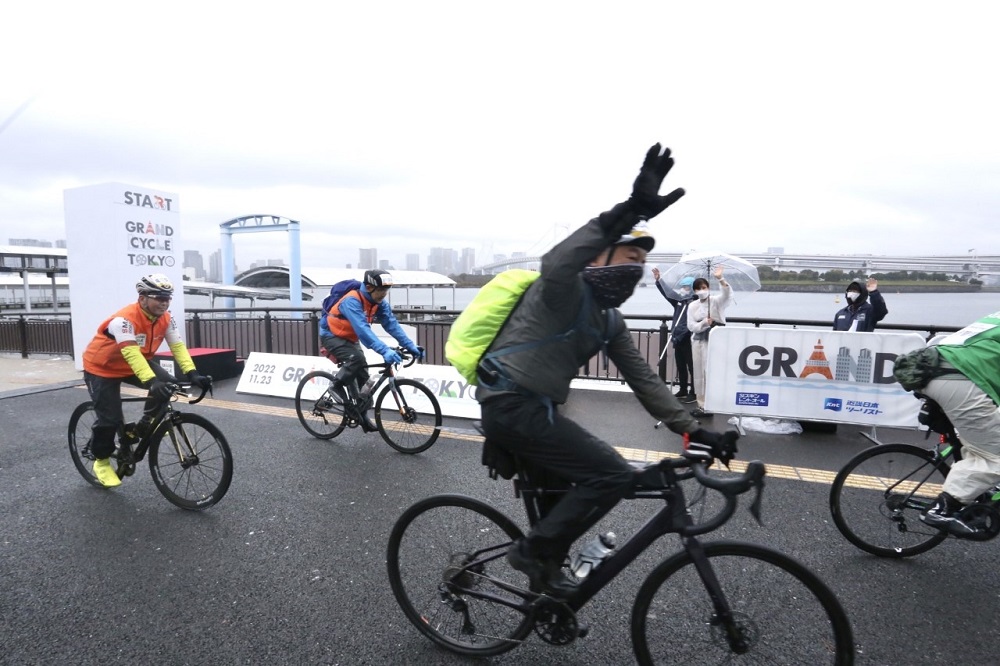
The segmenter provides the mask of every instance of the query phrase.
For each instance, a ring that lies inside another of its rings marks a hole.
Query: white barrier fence
[[[709,339],[707,363],[706,409],[726,414],[890,427],[915,427],[919,403],[911,393],[904,391],[892,376],[893,363],[897,355],[924,347],[925,341],[919,334],[873,333],[772,329],[726,326],[713,329]]]

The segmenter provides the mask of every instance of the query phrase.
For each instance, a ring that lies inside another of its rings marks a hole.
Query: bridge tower
[[[258,233],[278,231],[287,231],[289,240],[289,284],[291,306],[296,307],[302,306],[300,236],[300,222],[274,215],[263,215],[259,214],[239,217],[220,224],[220,230],[222,237],[221,255],[223,284],[233,285],[235,280],[234,265],[233,235],[240,233]],[[223,297],[223,307],[233,308],[236,301],[231,297]],[[304,317],[305,313],[300,314]]]

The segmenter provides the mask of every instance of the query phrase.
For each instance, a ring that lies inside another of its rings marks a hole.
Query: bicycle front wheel
[[[662,562],[642,584],[633,608],[631,627],[633,646],[639,664],[733,664],[790,665],[853,665],[854,647],[850,624],[836,597],[817,576],[788,556],[768,548],[751,544],[720,541],[702,545],[712,571],[717,579],[733,621],[729,628],[721,619],[690,554],[681,552]]]
[[[164,497],[177,506],[189,510],[202,510],[214,505],[223,498],[229,488],[233,472],[233,460],[229,446],[220,429],[199,414],[171,414],[153,433],[149,451],[149,465],[154,482]]]
[[[507,517],[486,503],[460,495],[439,495],[422,500],[403,513],[393,528],[388,541],[388,574],[394,596],[410,622],[423,634],[437,644],[455,653],[480,657],[500,654],[517,646],[531,632],[532,624],[523,599],[508,590],[522,582],[522,576],[510,567],[504,555],[512,542],[523,536],[519,528]]]
[[[440,406],[434,394],[422,383],[409,379],[395,379],[381,392],[376,401],[374,410],[375,422],[381,435],[388,444],[399,452],[411,454],[422,452],[434,444],[440,434],[442,422],[442,414]]]
[[[934,451],[907,444],[884,444],[869,448],[852,458],[836,476],[830,491],[830,508],[835,525],[852,544],[865,551],[881,557],[898,558],[920,554],[938,545],[946,538],[946,534],[921,522],[918,515],[929,507],[940,492],[949,468]]]
[[[91,451],[92,435],[92,428],[97,419],[92,402],[88,401],[77,406],[71,416],[68,428],[68,440],[70,453],[75,466],[82,477],[90,483],[99,487],[104,487],[93,473],[93,464],[95,457]]]
[[[334,381],[333,375],[327,372],[319,371],[313,371],[305,375],[297,386],[295,398],[295,406],[298,417],[304,428],[313,436],[320,439],[332,439],[341,433],[347,424],[342,399],[335,396],[330,388]],[[306,398],[304,394],[308,394],[313,385],[319,385],[325,388],[319,398],[314,400]]]

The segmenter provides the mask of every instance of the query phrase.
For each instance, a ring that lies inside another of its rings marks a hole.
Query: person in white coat
[[[700,277],[696,279],[693,286],[696,299],[687,307],[688,327],[692,334],[692,350],[694,374],[694,385],[698,406],[691,414],[697,418],[713,415],[704,409],[705,399],[707,348],[710,328],[726,325],[725,310],[732,298],[732,289],[723,276],[723,266],[716,267],[713,273],[721,288],[720,293],[712,296],[707,278]]]

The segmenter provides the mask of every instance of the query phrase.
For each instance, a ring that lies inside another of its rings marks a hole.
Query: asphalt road
[[[467,421],[448,419],[453,432],[423,454],[408,456],[393,452],[378,435],[349,431],[329,443],[313,439],[297,423],[291,401],[234,394],[235,380],[221,382],[213,403],[188,408],[213,420],[226,434],[236,459],[233,487],[219,505],[198,514],[176,509],[158,493],[144,465],[116,491],[96,489],[79,478],[66,449],[66,425],[72,408],[88,397],[80,387],[0,398],[0,664],[160,663],[165,664],[458,664],[471,662],[437,649],[410,626],[391,595],[385,572],[386,536],[400,513],[415,501],[434,493],[459,492],[489,501],[524,525],[509,483],[489,480],[479,462],[480,451]],[[716,536],[766,544],[792,555],[819,574],[837,594],[852,620],[860,664],[987,664],[998,662],[1000,580],[996,545],[952,541],[908,561],[884,561],[858,551],[839,535],[828,516],[826,484],[772,477],[765,492],[763,528],[743,508]],[[551,647],[536,637],[490,664],[630,664],[629,616],[635,592],[656,562],[679,549],[677,537],[665,537],[581,611],[580,619],[592,626],[590,635],[567,647]],[[677,451],[678,439],[658,429],[627,394],[587,393],[575,396],[566,411],[619,447]],[[854,430],[843,428],[835,435],[772,436],[752,434],[741,440],[741,458],[832,471],[867,444]],[[627,536],[648,516],[649,503],[624,502],[598,526]],[[790,623],[808,622],[808,618],[788,617]]]

